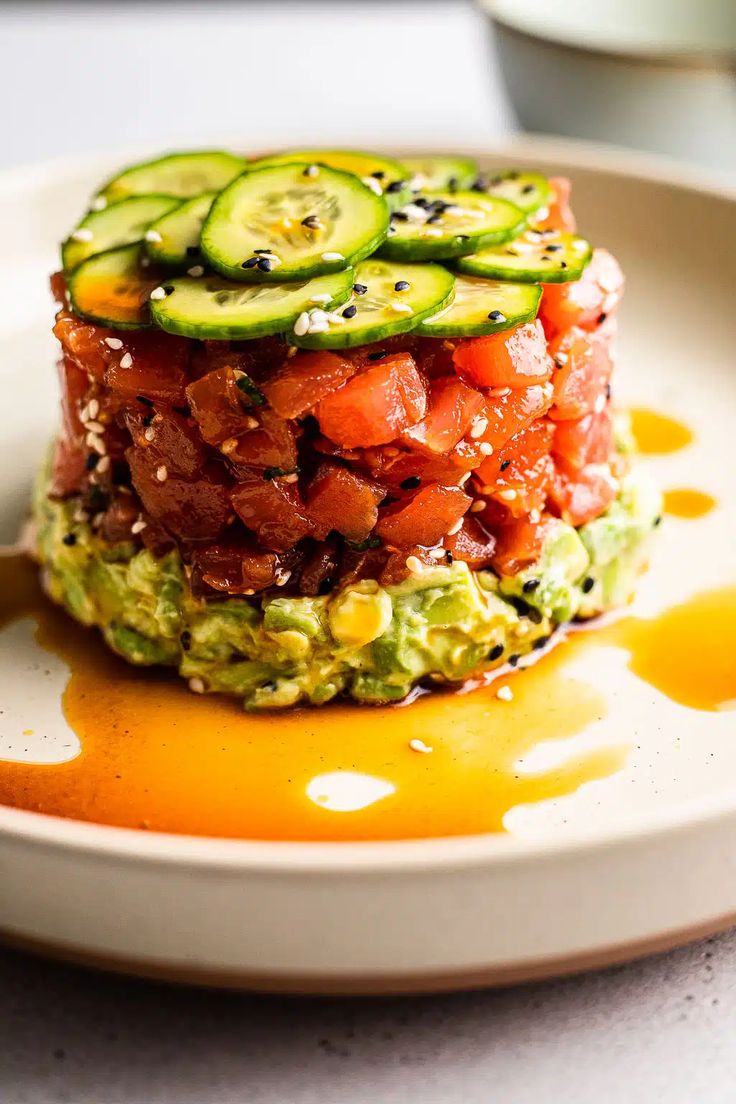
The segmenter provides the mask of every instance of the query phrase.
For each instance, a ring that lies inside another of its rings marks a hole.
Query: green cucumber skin
[[[538,286],[535,304],[525,313],[520,312],[502,322],[492,323],[490,319],[482,323],[450,323],[443,325],[441,321],[432,325],[422,322],[416,328],[415,333],[420,336],[445,339],[491,335],[534,320],[537,316],[542,294],[542,288]]]
[[[543,208],[548,206],[551,201],[552,195],[548,179],[538,172],[509,169],[495,173],[486,181],[485,192],[490,195],[497,195],[501,198],[505,198],[520,208],[528,217]],[[494,181],[499,177],[508,178],[510,173],[518,173],[519,178],[535,184],[539,194],[537,199],[526,199],[519,189],[513,199],[508,195],[500,193],[494,190]]]
[[[104,227],[115,215],[142,209],[152,202],[160,208],[160,212],[145,224],[145,228],[136,236],[123,235],[123,240],[117,240],[100,248],[94,248],[94,243],[76,242],[71,235],[61,245],[61,257],[63,270],[68,273],[72,271],[87,259],[100,253],[141,241],[146,229],[164,213],[170,213],[178,208],[181,201],[175,197],[158,193],[130,196],[110,204],[101,211],[89,211],[74,229],[92,229],[99,224]],[[80,257],[75,256],[88,244],[92,244],[92,250]]]
[[[391,171],[392,181],[405,181],[405,187],[396,192],[384,192],[383,197],[391,211],[408,202],[411,196],[410,179],[411,173],[403,162],[366,151],[342,148],[335,150],[324,149],[311,151],[288,150],[283,153],[265,157],[249,163],[249,168],[271,167],[277,164],[296,163],[305,165],[314,164],[331,167],[326,160],[321,162],[319,156],[327,157],[331,154],[345,155],[373,159]],[[309,158],[304,157],[304,152],[317,155]],[[362,179],[357,173],[350,174]],[[335,171],[350,171],[343,169],[339,169]]]
[[[99,264],[102,259],[114,259],[118,254],[121,261],[130,261],[134,258],[140,258],[140,245],[136,243],[123,246],[96,254],[88,258],[79,265],[71,275],[68,284],[69,296],[72,308],[76,314],[85,319],[113,329],[130,331],[148,329],[152,327],[148,301],[143,306],[144,315],[137,321],[122,321],[106,316],[83,310],[79,305],[77,294],[77,285],[85,276],[84,267]],[[132,278],[137,274],[132,272],[128,278]]]
[[[242,269],[242,262],[232,264],[222,260],[207,241],[218,219],[227,217],[226,212],[232,198],[232,189],[240,185],[243,177],[251,177],[261,172],[268,172],[276,168],[302,167],[303,161],[264,167],[260,169],[251,169],[218,194],[203,226],[200,245],[201,251],[209,264],[221,275],[236,282],[258,284],[295,282],[351,268],[375,252],[387,235],[389,223],[389,210],[384,200],[369,189],[353,174],[330,168],[329,172],[338,175],[353,188],[358,185],[364,189],[376,203],[376,213],[381,215],[376,233],[358,249],[347,255],[340,261],[319,261],[298,266],[279,266],[270,272],[262,272],[257,269]]]
[[[588,253],[580,255],[580,263],[574,267],[569,266],[565,269],[550,270],[541,268],[511,269],[484,261],[480,262],[474,260],[472,255],[458,258],[452,266],[458,272],[483,278],[545,284],[571,282],[579,279],[592,257],[592,247],[589,247]]]
[[[242,325],[209,324],[202,321],[190,322],[180,318],[171,318],[165,313],[169,299],[151,302],[150,308],[153,321],[158,327],[166,332],[189,338],[208,340],[249,340],[281,334],[287,334],[302,311],[300,310],[261,322]],[[344,269],[345,287],[328,303],[319,306],[326,311],[331,311],[345,304],[351,295],[354,273],[352,268]],[[186,281],[187,287],[207,278],[182,277],[167,282],[175,288]],[[290,336],[289,343],[294,344]],[[242,282],[238,287],[243,288]]]
[[[176,269],[197,264],[199,257],[199,233],[194,241],[190,241],[191,246],[197,246],[198,256],[190,255],[185,251],[181,252],[167,252],[164,247],[165,243],[159,243],[145,242],[146,253],[152,261],[169,268]],[[209,199],[209,209],[219,193],[215,192],[208,192],[181,202],[179,206],[150,225],[149,230],[160,230],[161,224],[165,225],[172,216],[184,219],[188,216],[190,210]]]
[[[426,171],[427,167],[435,166],[435,175],[440,174],[439,179],[430,180],[421,186],[420,191],[461,191],[470,188],[479,175],[479,167],[474,160],[466,158],[441,157],[437,158],[429,156],[425,158],[413,158],[405,159],[403,163],[413,176],[420,175],[427,176]]]
[[[148,194],[153,190],[150,186],[140,191],[126,189],[125,185],[119,183],[126,177],[136,172],[155,169],[161,166],[167,166],[174,162],[195,157],[203,159],[212,158],[223,164],[229,163],[234,171],[227,183],[246,169],[247,163],[244,159],[222,150],[203,150],[174,152],[151,160],[130,165],[107,180],[101,189],[97,192],[98,197],[107,198],[114,202],[132,195]],[[187,191],[181,192],[167,191],[163,194],[172,195],[182,200],[192,198],[204,191],[217,190],[228,185],[219,185],[219,180],[216,186],[211,184],[195,192]]]
[[[498,200],[507,209],[508,226],[453,235],[448,234],[445,238],[426,239],[403,236],[400,231],[394,236],[388,236],[377,252],[388,260],[405,262],[444,261],[474,253],[491,246],[502,244],[515,238],[526,226],[526,215],[506,200]],[[462,202],[463,193],[434,192],[426,195],[442,196]],[[421,223],[416,228],[421,229]]]

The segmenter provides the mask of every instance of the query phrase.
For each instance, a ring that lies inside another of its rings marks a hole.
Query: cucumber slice
[[[588,241],[576,235],[555,230],[541,231],[528,229],[519,237],[497,248],[488,249],[458,259],[453,266],[460,272],[471,275],[529,282],[556,283],[577,280],[591,259],[592,249]]]
[[[361,178],[374,191],[381,191],[392,209],[408,200],[410,193],[410,172],[404,163],[370,152],[346,150],[342,149],[334,150],[317,149],[311,150],[296,149],[284,152],[253,162],[249,167],[255,168],[295,162],[322,165],[353,174]]]
[[[141,329],[150,325],[149,296],[159,280],[146,277],[140,265],[142,248],[136,243],[96,254],[81,263],[72,273],[67,283],[73,311],[86,319],[118,329]]]
[[[525,225],[525,217],[521,211],[508,201],[470,191],[456,192],[437,192],[427,196],[421,196],[392,214],[390,235],[380,248],[381,255],[390,259],[411,261],[447,259],[475,252],[482,248],[512,239]]]
[[[202,226],[218,193],[214,192],[206,192],[199,196],[181,203],[177,208],[157,219],[149,228],[149,235],[146,239],[146,251],[151,260],[166,266],[181,267],[187,264],[195,264],[200,256],[199,246]]]
[[[98,198],[113,202],[131,195],[154,193],[165,194],[181,198],[190,198],[206,191],[218,191],[226,186],[247,167],[244,160],[224,151],[195,151],[174,154],[132,166],[110,180],[102,188]]]
[[[477,163],[471,159],[448,157],[405,159],[403,163],[412,175],[412,186],[414,190],[429,191],[446,190],[452,192],[469,189],[477,178],[479,171]]]
[[[264,283],[302,280],[328,272],[345,269],[373,252],[387,235],[389,215],[386,202],[352,174],[325,167],[296,163],[256,169],[246,172],[218,196],[203,226],[201,238],[202,253],[213,267],[224,276],[239,281]]]
[[[89,212],[63,243],[61,252],[64,271],[68,272],[90,256],[105,251],[142,240],[147,229],[153,221],[176,208],[180,204],[177,199],[164,195],[131,196],[102,210]]]
[[[551,198],[551,190],[548,180],[542,175],[536,172],[515,170],[511,169],[502,172],[488,178],[482,178],[479,184],[481,190],[512,202],[523,211],[528,214],[549,205]]]
[[[325,318],[325,312],[314,309],[299,316],[288,339],[291,343],[307,348],[345,348],[368,344],[396,334],[412,330],[427,316],[438,312],[452,300],[454,277],[442,266],[431,264],[422,265],[396,264],[373,257],[356,266],[354,292],[348,304],[335,315]]]
[[[439,313],[429,316],[417,326],[414,332],[423,336],[442,338],[451,338],[492,334],[533,320],[536,316],[542,292],[541,286],[535,284],[494,281],[464,276],[456,276],[454,300]]]
[[[329,311],[345,302],[351,294],[354,274],[351,268],[303,282],[284,285],[246,285],[229,281],[215,275],[200,277],[179,277],[166,282],[167,297],[151,301],[151,314],[156,325],[168,332],[194,338],[232,340],[250,339],[281,333],[291,329],[299,315],[315,306],[315,298],[323,311]]]

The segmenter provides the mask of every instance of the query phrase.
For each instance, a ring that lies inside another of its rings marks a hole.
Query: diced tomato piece
[[[460,376],[474,386],[484,388],[523,388],[532,383],[543,383],[552,376],[553,364],[547,352],[546,338],[541,323],[536,320],[496,334],[468,339],[457,346],[453,355],[455,366]]]
[[[208,452],[191,420],[186,418],[169,407],[158,405],[151,407],[141,404],[127,408],[124,415],[125,423],[136,447],[148,453],[149,463],[164,466],[168,475],[177,475],[191,480],[200,473],[208,458]]]
[[[494,450],[500,449],[515,435],[530,426],[547,412],[551,404],[553,391],[551,384],[542,384],[520,389],[509,390],[507,393],[488,397],[484,413],[488,421],[488,426],[480,438],[473,442],[475,448],[479,449],[483,442],[491,445]],[[483,454],[478,451],[478,463]]]
[[[202,470],[196,481],[191,482],[176,476],[166,476],[163,481],[159,477],[159,463],[149,450],[133,445],[125,454],[130,466],[133,484],[147,512],[169,532],[180,539],[199,540],[217,540],[233,515],[229,492],[221,473],[214,467]]]
[[[356,365],[339,354],[328,352],[299,352],[281,367],[274,376],[263,384],[263,391],[272,407],[281,418],[290,419],[299,418],[312,409],[324,398],[339,388],[356,373]]]
[[[358,551],[345,546],[340,559],[339,576],[341,583],[349,584],[365,578],[381,579],[381,575],[387,560],[387,552],[381,548]]]
[[[338,557],[336,541],[320,541],[307,556],[300,575],[299,584],[299,589],[302,594],[313,596],[328,592],[337,579],[338,573]]]
[[[485,404],[483,396],[473,388],[469,387],[456,377],[452,376],[434,380],[430,386],[428,411],[424,418],[402,433],[400,441],[408,447],[433,455],[446,453],[453,449],[469,430],[474,418],[481,412]]]
[[[67,303],[66,292],[67,285],[63,272],[57,271],[51,275],[49,282],[51,293],[54,299],[61,308],[65,308]]]
[[[618,262],[609,252],[603,249],[594,249],[591,261],[577,281],[545,285],[540,306],[540,316],[547,336],[551,337],[574,326],[589,330],[593,330],[616,310],[622,298],[624,286],[624,277]]]
[[[556,463],[556,473],[549,491],[549,504],[551,511],[573,526],[578,527],[603,513],[615,498],[618,492],[618,482],[612,475],[610,467],[605,464],[590,464],[580,469],[571,468],[564,460],[558,459]]]
[[[352,462],[364,470],[394,494],[404,491],[416,490],[419,486],[434,483],[450,486],[458,484],[462,477],[478,463],[478,456],[475,451],[468,457],[460,453],[460,446],[443,455],[434,456],[411,452],[391,446],[360,450]]]
[[[322,399],[315,410],[322,432],[334,442],[346,448],[384,444],[396,438],[401,432],[421,419],[426,412],[427,398],[424,384],[411,355],[399,353],[377,362],[353,377],[338,390]]]
[[[605,408],[601,411],[589,413],[582,418],[574,421],[566,421],[557,423],[552,450],[555,456],[564,460],[571,468],[581,468],[588,464],[607,463],[614,448],[613,429],[613,418],[609,408]]]
[[[451,536],[446,537],[443,542],[445,548],[450,552],[452,559],[465,561],[471,569],[478,570],[489,565],[493,557],[496,544],[496,537],[487,531],[475,515],[467,514],[459,531]]]
[[[554,401],[549,416],[554,420],[578,419],[594,409],[598,400],[605,392],[610,379],[613,367],[607,340],[601,338],[598,333],[590,334],[576,326],[554,338],[550,344],[550,352],[557,366],[553,379],[554,391]]]
[[[61,344],[63,351],[86,373],[98,382],[102,382],[107,364],[106,352],[110,351],[104,341],[106,337],[114,338],[115,331],[84,322],[77,316],[66,310],[58,312],[53,332]]]
[[[411,573],[406,561],[413,557],[428,566],[436,567],[439,562],[428,555],[428,549],[418,545],[403,548],[400,552],[390,553],[379,570],[378,579],[379,583],[384,586],[389,586],[398,584],[405,580]]]
[[[259,408],[253,416],[258,418],[259,425],[236,438],[234,447],[225,449],[227,457],[238,473],[247,468],[277,468],[283,473],[293,472],[297,466],[297,439],[295,431],[290,423],[281,419],[275,412],[265,408]]]
[[[130,401],[140,394],[152,400],[175,406],[183,406],[186,401],[185,389],[189,342],[185,339],[160,332],[147,332],[125,334],[123,349],[113,351],[106,346],[105,356],[108,366],[105,376],[105,382],[119,398]],[[131,357],[130,364],[126,358]],[[122,366],[129,363],[129,367]]]
[[[434,338],[414,338],[414,345],[412,352],[424,375],[431,380],[453,375],[454,367],[453,356],[457,341],[441,340]],[[401,335],[411,339],[412,334]]]
[[[231,366],[225,366],[202,376],[186,387],[186,396],[193,415],[198,424],[201,435],[208,444],[219,445],[226,439],[237,436],[248,429],[250,416],[245,407],[244,396],[237,384],[237,378]]]
[[[210,372],[226,367],[232,368],[236,372],[241,371],[258,382],[271,376],[287,358],[286,346],[279,338],[271,337],[235,343],[219,340],[207,340],[200,342],[191,342],[189,371],[190,379],[197,379]]]
[[[52,498],[64,498],[79,492],[87,481],[86,454],[83,448],[62,435],[55,443],[53,456],[51,480],[48,494]]]
[[[535,221],[534,226],[539,229],[551,229],[573,233],[577,230],[576,220],[569,203],[571,190],[571,184],[568,178],[562,177],[550,177],[549,182],[553,193],[553,197],[548,207],[548,214],[541,220]]]
[[[289,549],[301,539],[313,533],[313,526],[299,492],[298,485],[279,478],[265,479],[259,476],[252,476],[238,481],[232,493],[232,502],[236,511],[248,528],[255,533],[266,548],[281,551]]]
[[[119,493],[114,495],[105,512],[101,524],[101,532],[104,539],[112,543],[134,539],[131,528],[138,518],[139,510],[139,505],[132,495]]]
[[[375,526],[378,515],[377,505],[384,496],[383,488],[352,471],[335,463],[322,463],[310,483],[307,495],[308,511],[313,523],[315,536],[323,540],[332,529],[336,530],[348,539],[354,541],[363,541]]]
[[[495,503],[491,503],[483,516],[484,524],[492,529],[497,538],[492,564],[494,570],[503,576],[512,576],[537,561],[542,551],[549,524],[549,517],[544,517],[539,521],[533,521],[528,517],[513,518],[510,513]]]
[[[85,432],[79,414],[84,402],[85,396],[90,386],[89,376],[79,367],[77,362],[68,356],[62,356],[58,363],[58,371],[61,390],[61,403],[64,433],[71,440],[81,440]]]
[[[388,545],[398,549],[410,548],[416,545],[428,547],[435,545],[460,521],[470,507],[471,498],[458,486],[448,487],[434,484],[420,489],[409,499],[404,499],[391,505],[380,511],[376,531],[377,535]]]
[[[550,483],[555,471],[549,454],[555,432],[555,426],[545,419],[540,419],[510,439],[501,451],[487,458],[477,471],[477,478],[483,482],[482,494],[497,499],[505,505],[511,516],[518,517],[543,508]]]
[[[192,584],[195,592],[202,589],[202,585],[220,592],[238,594],[249,593],[266,588],[274,583],[279,560],[275,553],[258,548],[253,541],[232,540],[217,543],[195,550],[192,559]]]

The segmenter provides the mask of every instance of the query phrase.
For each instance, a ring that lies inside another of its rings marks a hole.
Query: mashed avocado
[[[38,553],[48,594],[83,624],[98,627],[111,648],[133,664],[173,666],[195,689],[237,694],[251,710],[308,702],[319,705],[342,693],[364,703],[404,699],[419,680],[461,681],[529,652],[560,624],[575,617],[589,617],[627,602],[646,560],[647,539],[660,514],[660,496],[648,481],[630,475],[607,513],[576,531],[561,521],[552,528],[539,562],[514,578],[499,580],[491,571],[472,572],[464,562],[429,567],[396,586],[382,587],[372,579],[339,588],[322,597],[227,598],[206,601],[193,596],[177,552],[159,558],[131,543],[108,544],[86,524],[74,521],[75,503],[48,500],[45,477],[39,482],[34,505]]]

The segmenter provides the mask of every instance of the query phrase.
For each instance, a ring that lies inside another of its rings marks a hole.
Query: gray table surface
[[[732,933],[661,957],[585,977],[497,992],[398,1000],[296,1001],[178,989],[90,973],[0,950],[0,1104],[364,1104],[420,1101],[424,1104],[515,1104],[523,1102],[712,1104],[736,1099],[736,935]],[[271,3],[5,4],[0,8],[1,167],[51,156],[151,142],[174,145],[203,139],[208,130],[231,131],[253,147],[299,141],[363,144],[413,138],[428,145],[481,144],[510,131],[514,121],[489,55],[486,28],[476,13],[464,3],[381,2]]]

